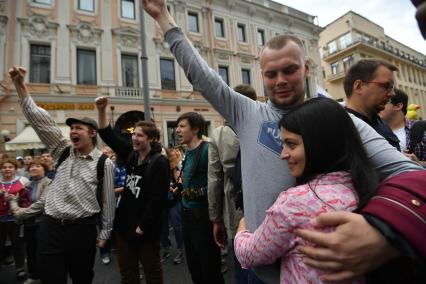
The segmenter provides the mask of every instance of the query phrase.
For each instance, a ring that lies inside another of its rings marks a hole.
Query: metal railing
[[[143,95],[142,88],[138,88],[122,87],[116,87],[115,90],[115,96],[120,97],[142,97]]]

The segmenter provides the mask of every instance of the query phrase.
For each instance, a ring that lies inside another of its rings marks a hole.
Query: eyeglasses
[[[378,85],[383,88],[386,92],[390,92],[394,90],[394,84],[389,82],[385,82],[371,81],[362,81],[365,83],[373,83]]]

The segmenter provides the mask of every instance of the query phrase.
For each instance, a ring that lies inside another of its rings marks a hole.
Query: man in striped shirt
[[[80,284],[91,283],[93,279],[93,269],[96,250],[96,246],[103,247],[111,232],[115,206],[115,202],[113,182],[114,168],[112,161],[108,159],[105,161],[103,182],[101,198],[97,198],[97,163],[103,152],[96,148],[97,123],[91,119],[67,119],[66,123],[70,126],[70,133],[71,145],[65,139],[54,121],[44,109],[38,107],[29,94],[24,82],[25,68],[19,67],[13,67],[9,72],[19,97],[23,113],[55,160],[59,158],[66,148],[70,147],[69,154],[57,169],[55,178],[49,186],[44,209],[44,217],[40,225],[39,234],[40,270],[40,278],[42,283],[53,284],[67,283],[68,273],[73,282]],[[101,230],[97,232],[98,215],[101,220]]]

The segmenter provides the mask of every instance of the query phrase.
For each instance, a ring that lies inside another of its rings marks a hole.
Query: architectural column
[[[70,52],[70,35],[69,30],[67,26],[70,22],[70,6],[68,1],[56,1],[56,5],[59,5],[58,9],[58,21],[59,25],[57,29],[57,42],[56,49],[52,49],[52,60],[55,55],[56,59],[51,62],[56,61],[56,73],[52,79],[52,83],[71,84],[72,79],[71,74],[71,68],[70,64],[73,65],[77,62],[70,60],[71,55]]]
[[[101,14],[102,29],[105,31],[101,37],[101,46],[100,50],[101,56],[100,55],[101,61],[102,76],[98,84],[104,86],[114,86],[113,71],[113,47],[111,43],[113,42],[112,37],[112,21],[111,0],[104,0],[101,6],[100,12]]]

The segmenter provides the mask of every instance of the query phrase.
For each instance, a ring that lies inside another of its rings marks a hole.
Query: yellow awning
[[[42,143],[34,130],[31,126],[26,126],[23,131],[22,131],[13,139],[5,144],[6,151],[24,150],[29,149],[41,149],[46,148]],[[65,125],[58,125],[61,131],[66,140],[69,140],[69,136],[70,130],[69,126]]]

